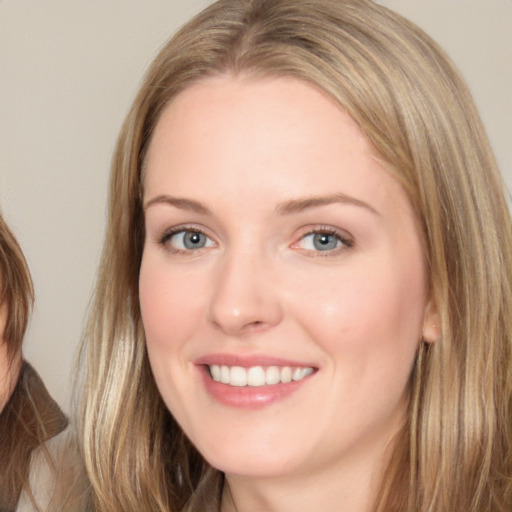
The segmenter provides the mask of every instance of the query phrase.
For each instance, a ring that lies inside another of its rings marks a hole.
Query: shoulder
[[[25,421],[32,429],[37,440],[41,442],[45,442],[57,435],[65,429],[68,423],[66,415],[62,411],[56,401],[52,398],[40,376],[30,364],[25,361],[20,379],[20,384],[23,391],[23,400],[20,407],[26,417]]]
[[[19,501],[20,493],[28,487],[28,479],[32,464],[32,460],[38,458],[37,454],[46,451],[46,445],[50,446],[50,440],[56,436],[66,428],[67,419],[56,402],[52,399],[38,374],[28,363],[24,362],[14,391],[0,417],[0,475],[0,509],[7,507],[10,511]]]
[[[18,504],[17,512],[38,512],[48,510],[55,488],[57,480],[55,472],[58,459],[62,449],[61,447],[64,443],[65,433],[62,433],[39,446],[32,454],[29,475],[28,484],[21,494]]]
[[[32,456],[28,485],[21,495],[18,505],[17,512],[55,512],[65,510],[71,512],[85,512],[89,509],[87,488],[76,446],[71,432],[69,428],[60,434],[49,440],[35,450]]]

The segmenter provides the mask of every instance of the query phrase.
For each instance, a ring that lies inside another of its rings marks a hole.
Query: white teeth
[[[210,365],[210,370],[213,380],[220,382],[221,378],[221,370],[219,366],[217,365],[212,365],[211,367]]]
[[[304,367],[306,368],[302,368],[302,377],[300,378],[304,378],[312,374],[314,370],[310,367]]]
[[[239,366],[211,365],[209,367],[211,377],[214,381],[238,387],[246,387],[244,386],[258,387],[266,385],[273,385],[281,383],[288,383],[300,380],[312,374],[315,370],[311,367],[293,367],[285,366],[281,367],[275,366],[270,366],[266,368],[259,366],[244,368]]]
[[[230,370],[228,366],[226,366],[222,365],[220,371],[220,382],[224,383],[225,384],[229,384],[230,382]]]
[[[283,367],[281,370],[281,382],[286,383],[288,383],[292,381],[292,369],[289,367]]]
[[[266,373],[266,383],[267,385],[271,385],[276,384],[280,382],[280,377],[281,377],[279,368],[275,366],[271,366],[267,368]]]
[[[313,368],[309,367],[304,367],[306,368],[296,368],[293,373],[293,379],[294,381],[303,379],[304,378],[312,374],[313,372]]]
[[[247,385],[247,373],[246,369],[237,366],[233,366],[230,370],[230,385],[234,386],[243,387]]]
[[[265,370],[260,366],[256,367],[251,367],[247,372],[247,385],[256,387],[257,386],[262,386],[266,384],[266,379]]]

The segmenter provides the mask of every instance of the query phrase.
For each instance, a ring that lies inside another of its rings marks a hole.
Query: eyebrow
[[[281,215],[285,215],[302,212],[306,210],[336,203],[351,205],[367,209],[374,214],[380,216],[380,213],[371,206],[363,201],[341,193],[324,196],[316,196],[298,199],[293,199],[280,203],[276,208],[277,213]],[[157,204],[167,204],[183,210],[191,211],[203,215],[211,215],[211,211],[201,203],[194,200],[182,198],[178,198],[167,195],[159,195],[146,202],[143,209],[146,210],[150,207]]]
[[[351,205],[367,209],[374,214],[380,216],[380,213],[370,205],[363,201],[341,193],[324,196],[316,196],[305,198],[286,201],[277,206],[277,212],[283,215],[297,213],[310,209],[332,204],[337,203]]]
[[[183,210],[191,211],[199,214],[206,215],[211,215],[210,210],[199,202],[189,199],[182,198],[178,198],[166,195],[159,195],[146,202],[144,206],[144,210],[146,210],[150,207],[157,204],[167,204]]]

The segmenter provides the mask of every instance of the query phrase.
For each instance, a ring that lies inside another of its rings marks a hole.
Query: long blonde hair
[[[193,448],[161,401],[149,367],[138,301],[138,278],[144,238],[142,199],[144,155],[161,112],[173,97],[194,81],[218,73],[290,76],[307,82],[323,91],[350,114],[373,144],[385,165],[400,181],[407,192],[421,226],[430,274],[430,294],[439,312],[443,339],[431,346],[421,345],[412,378],[408,420],[394,445],[375,506],[376,511],[441,512],[462,510],[466,512],[503,511],[512,508],[511,321],[512,231],[504,188],[483,128],[466,85],[440,48],[416,26],[370,0],[220,0],[193,19],[163,48],[151,66],[122,128],[112,163],[107,230],[95,295],[79,361],[83,376],[77,419],[79,446],[96,511],[150,510],[155,511],[182,510],[214,472]],[[210,491],[218,498],[219,482]]]

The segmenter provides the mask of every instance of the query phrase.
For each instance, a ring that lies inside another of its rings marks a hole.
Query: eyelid
[[[197,253],[210,247],[204,247],[196,249],[183,250],[172,246],[168,243],[171,238],[177,234],[184,232],[196,232],[204,235],[216,245],[218,244],[215,240],[203,227],[189,224],[182,224],[167,229],[160,233],[157,238],[157,243],[163,246],[172,253],[177,254],[186,254]]]
[[[326,257],[336,255],[341,252],[344,252],[352,248],[355,244],[354,238],[350,233],[345,230],[328,225],[317,225],[313,226],[303,227],[297,237],[297,241],[292,244],[291,247],[297,249],[314,256]],[[332,249],[323,251],[318,250],[304,249],[299,247],[299,243],[305,239],[306,237],[315,234],[325,234],[335,236],[342,242],[343,246]]]

